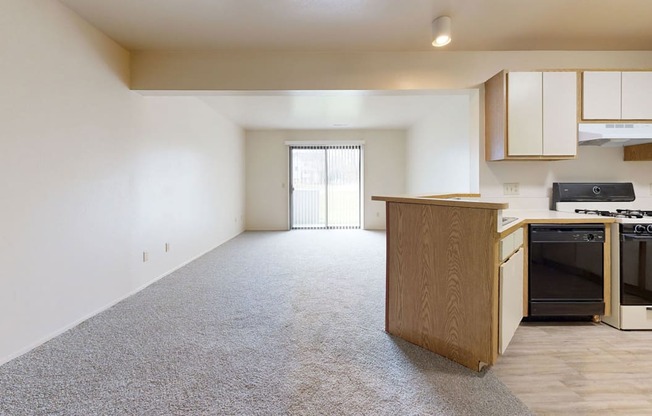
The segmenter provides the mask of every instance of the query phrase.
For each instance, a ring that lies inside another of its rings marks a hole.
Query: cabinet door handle
[[[646,308],[647,311],[652,311],[652,306],[649,306],[647,307]]]

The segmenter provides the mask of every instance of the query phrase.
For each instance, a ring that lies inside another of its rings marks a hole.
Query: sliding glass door
[[[290,164],[291,186],[290,200],[291,210],[291,228],[295,229],[308,228],[360,228],[361,216],[361,146],[290,146]]]

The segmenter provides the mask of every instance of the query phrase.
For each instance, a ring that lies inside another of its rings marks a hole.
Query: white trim
[[[321,141],[285,141],[285,146],[357,146],[361,146],[365,144],[365,140],[351,140],[345,141],[329,140]]]
[[[121,297],[69,324],[55,331],[35,342],[5,357],[0,358],[0,366],[1,366],[27,353],[45,343],[75,327],[85,321],[99,314],[141,291],[150,285],[169,275],[206,254],[245,231],[242,231],[233,237],[207,250],[185,262],[142,285]]]

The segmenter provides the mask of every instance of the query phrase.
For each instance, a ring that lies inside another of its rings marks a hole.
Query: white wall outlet
[[[503,186],[503,194],[506,195],[519,195],[519,183],[504,183]]]
[[[165,252],[169,252],[170,250],[170,243],[165,243]]]
[[[149,252],[145,251],[143,253],[143,262],[147,262],[149,259],[148,253]]]

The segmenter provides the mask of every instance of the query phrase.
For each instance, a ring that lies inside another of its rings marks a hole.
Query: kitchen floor
[[[499,358],[493,370],[500,380],[537,415],[599,414],[622,415],[652,415],[652,331],[619,331],[607,325],[587,322],[557,323],[539,323],[527,322],[520,325],[505,354]]]

